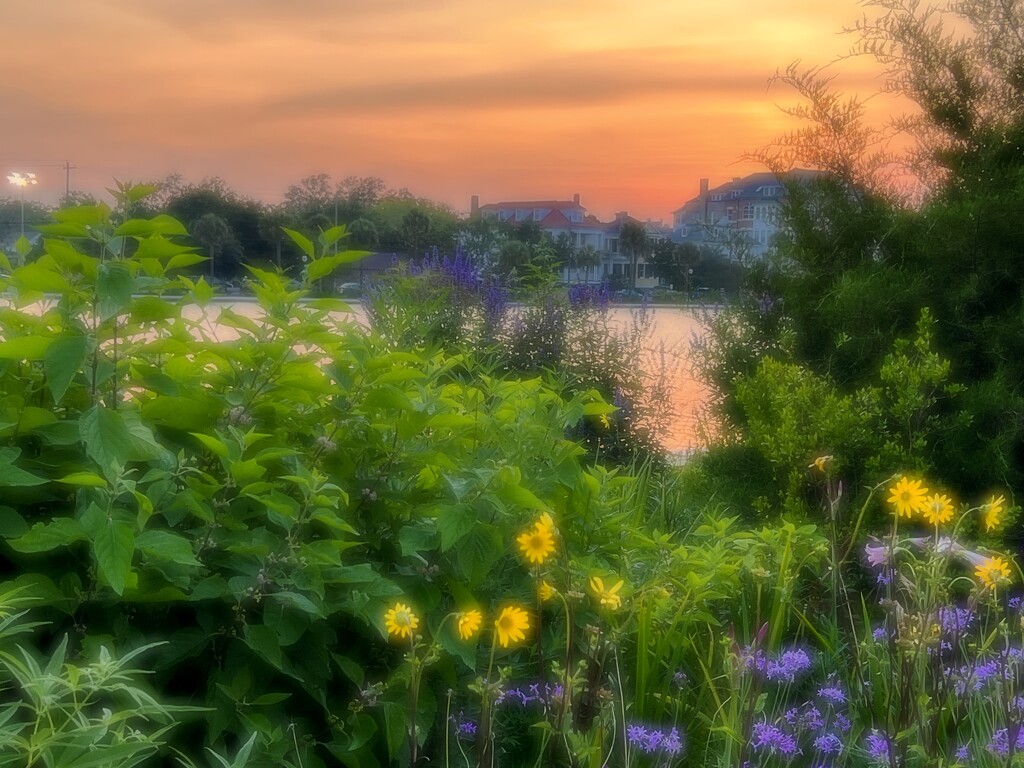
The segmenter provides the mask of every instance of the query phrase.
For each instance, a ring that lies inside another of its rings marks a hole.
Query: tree
[[[630,290],[635,290],[638,259],[647,255],[649,248],[649,240],[643,225],[633,221],[627,221],[621,225],[619,233],[619,249],[629,258],[630,272],[628,283]]]
[[[651,262],[659,279],[667,283],[675,290],[690,290],[692,276],[704,257],[700,247],[693,243],[675,243],[665,240],[654,244],[651,250]]]
[[[348,226],[349,238],[348,243],[349,247],[365,250],[370,250],[376,247],[379,241],[379,235],[376,227],[373,222],[365,218],[360,218],[355,220]]]
[[[153,211],[165,212],[184,222],[196,222],[209,213],[224,222],[232,234],[231,240],[223,244],[223,249],[217,252],[220,259],[216,267],[218,276],[225,278],[237,277],[242,261],[276,260],[277,253],[276,236],[272,228],[263,224],[267,211],[260,203],[239,194],[218,177],[207,177],[197,184],[186,184],[175,178],[167,188],[158,189],[155,201],[164,207]],[[274,214],[272,218],[278,227],[282,222]],[[146,200],[150,206],[154,206],[153,200]]]
[[[593,267],[599,266],[602,262],[602,257],[599,251],[593,245],[586,245],[575,251],[573,258],[574,264],[585,269],[588,281],[590,277],[590,272]]]
[[[826,382],[844,396],[882,391],[888,399],[872,435],[896,434],[903,459],[947,482],[951,491],[979,495],[993,487],[1024,487],[1024,339],[1019,332],[1024,306],[1024,275],[1019,268],[1021,207],[1024,187],[1024,0],[960,0],[937,8],[909,0],[875,2],[882,12],[856,26],[863,51],[878,58],[888,70],[887,89],[908,98],[917,111],[898,122],[918,143],[905,155],[886,151],[883,132],[865,124],[863,101],[835,94],[822,72],[791,67],[777,79],[794,88],[807,102],[791,112],[805,123],[758,153],[786,185],[785,230],[775,257],[750,275],[750,299],[710,348],[717,349],[710,372],[729,424],[742,434],[751,417],[736,395],[750,387],[766,357],[779,358]],[[894,354],[915,337],[925,316],[936,318],[927,338],[949,363],[947,385],[933,393],[923,385],[935,379],[894,365]],[[889,446],[851,442],[828,447],[844,457],[849,488],[873,484]],[[785,173],[796,166],[827,171],[813,183],[797,183]],[[905,418],[905,402],[926,402],[930,411]],[[895,183],[894,171],[914,174],[915,185]],[[763,421],[781,420],[784,414],[764,412]],[[900,422],[900,430],[891,429],[885,418]]]
[[[211,213],[205,213],[190,224],[189,231],[192,236],[210,256],[209,273],[211,278],[217,277],[219,271],[222,276],[233,273],[238,254],[237,244],[234,235],[226,221],[218,215]],[[226,263],[218,264],[218,259],[224,259]]]
[[[417,257],[424,255],[431,224],[429,217],[422,210],[412,209],[407,212],[402,220],[401,231],[402,241],[408,254]]]

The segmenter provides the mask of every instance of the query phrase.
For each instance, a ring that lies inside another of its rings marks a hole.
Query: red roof
[[[584,210],[581,205],[572,201],[566,201],[549,200],[545,201],[510,201],[487,204],[480,206],[480,210],[520,209],[549,208],[572,208]]]

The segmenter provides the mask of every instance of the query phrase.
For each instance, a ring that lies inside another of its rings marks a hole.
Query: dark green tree
[[[649,239],[643,225],[633,221],[627,221],[622,224],[619,233],[619,250],[629,258],[629,270],[628,285],[631,290],[635,290],[638,259],[646,256],[649,251],[650,245]]]
[[[189,226],[189,232],[210,258],[209,267],[209,274],[212,279],[234,273],[240,252],[235,236],[227,222],[215,213],[204,213]]]

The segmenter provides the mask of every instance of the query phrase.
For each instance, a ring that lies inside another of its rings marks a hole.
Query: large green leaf
[[[16,551],[28,554],[33,553],[45,552],[77,542],[88,538],[80,523],[76,520],[71,518],[56,518],[48,523],[36,523],[29,531],[14,539],[8,540],[8,545]]]
[[[66,333],[56,338],[46,349],[43,358],[48,387],[55,404],[59,404],[73,378],[81,369],[92,347],[90,339],[84,335],[76,333]]]
[[[135,280],[125,263],[109,261],[101,264],[97,281],[97,292],[98,296],[97,311],[101,320],[109,319],[126,307],[130,302],[135,286]]]
[[[143,237],[153,235],[179,235],[184,236],[188,234],[187,230],[181,222],[171,216],[165,214],[161,214],[151,219],[130,219],[119,226],[115,231],[115,236],[122,237]]]
[[[0,342],[0,360],[22,360],[37,361],[43,359],[48,348],[54,341],[53,337],[34,335],[16,336],[11,339]]]
[[[473,583],[480,583],[486,579],[492,567],[502,555],[504,551],[502,539],[497,530],[492,526],[484,524],[478,524],[460,540],[457,552],[457,560],[466,578]]]
[[[200,567],[201,563],[196,559],[191,542],[187,539],[171,532],[162,530],[148,530],[138,535],[135,540],[135,547],[148,556],[190,567]]]
[[[0,487],[18,487],[42,485],[49,481],[45,478],[39,477],[14,465],[14,461],[20,456],[20,449],[9,447],[0,448]]]
[[[28,291],[32,291],[56,293],[64,293],[70,291],[71,285],[66,278],[53,268],[52,261],[48,263],[39,260],[18,268],[12,273],[12,282],[18,287]]]
[[[123,416],[120,412],[97,405],[82,414],[79,423],[80,433],[89,456],[106,471],[113,463],[122,466],[131,461],[156,459],[163,451],[147,427],[139,421],[137,415]]]
[[[440,533],[441,547],[442,551],[447,551],[453,546],[464,536],[472,530],[477,520],[477,514],[468,507],[461,505],[442,505],[437,508],[436,526]]]
[[[101,573],[107,582],[118,595],[123,594],[129,578],[135,547],[135,533],[132,521],[117,514],[107,515],[97,504],[91,504],[82,517],[82,525],[92,542],[94,555]]]
[[[307,274],[309,281],[315,281],[328,275],[340,266],[360,260],[369,255],[369,251],[346,251],[335,255],[323,257],[309,264]]]
[[[312,260],[315,254],[314,245],[306,236],[294,230],[284,227],[281,228],[295,244]]]

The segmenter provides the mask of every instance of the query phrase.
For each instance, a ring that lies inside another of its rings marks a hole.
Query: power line
[[[64,167],[66,174],[66,186],[65,201],[70,197],[70,174],[71,170],[77,168],[77,166],[73,165],[68,161],[65,161],[63,168]]]

